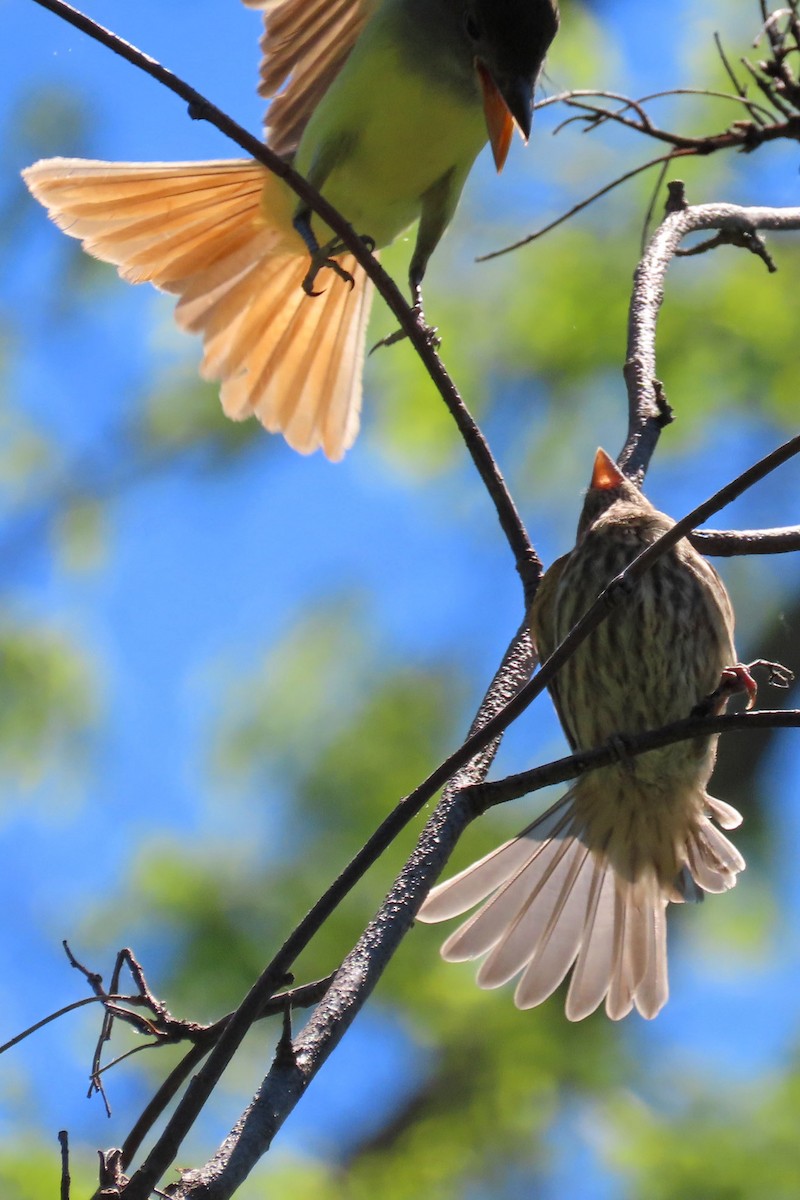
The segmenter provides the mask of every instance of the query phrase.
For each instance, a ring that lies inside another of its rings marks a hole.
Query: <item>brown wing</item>
[[[266,130],[268,144],[276,153],[287,156],[294,153],[312,112],[342,67],[356,40],[376,8],[379,0],[243,0],[247,7],[264,9],[265,30],[260,43],[263,54],[260,70],[259,94],[267,98],[275,97],[268,110]]]
[[[562,574],[571,556],[567,554],[555,561],[544,575],[530,609],[528,617],[532,640],[538,653],[540,665],[552,654],[561,640],[556,631],[556,600],[558,588]],[[565,718],[560,701],[557,675],[548,688],[565,735],[572,749],[577,749],[576,741]]]

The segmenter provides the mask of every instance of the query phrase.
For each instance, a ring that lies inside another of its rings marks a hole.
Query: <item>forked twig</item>
[[[636,270],[629,311],[627,352],[623,371],[628,395],[628,433],[618,462],[629,477],[639,482],[644,476],[664,425],[671,419],[671,412],[656,371],[656,335],[657,321],[664,295],[664,282],[667,270],[685,237],[694,232],[714,230],[729,244],[741,244],[763,256],[765,252],[758,236],[760,230],[787,231],[800,229],[800,208],[745,207],[728,204],[685,205],[680,183],[673,183],[670,208],[652,238]],[[734,552],[729,537],[727,553]]]

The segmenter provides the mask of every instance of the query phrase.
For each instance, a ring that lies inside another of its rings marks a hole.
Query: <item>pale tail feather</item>
[[[656,1016],[668,999],[668,990],[666,930],[666,898],[662,896],[652,904],[647,912],[645,925],[646,941],[646,967],[636,994],[636,1005],[640,1013],[647,1018]]]
[[[247,161],[165,164],[119,164],[54,158],[40,162],[23,172],[28,187],[64,231],[81,240],[88,253],[116,265],[122,277],[131,282],[149,282],[180,297],[175,316],[182,328],[203,334],[205,351],[201,371],[205,378],[222,380],[222,404],[227,415],[238,420],[254,414],[271,432],[281,432],[292,447],[306,454],[321,446],[330,459],[339,459],[358,433],[365,337],[372,293],[368,280],[350,256],[340,260],[356,279],[353,288],[334,276],[321,275],[322,297],[307,298],[301,287],[309,257],[291,223],[296,201],[284,186],[257,163]]]
[[[464,913],[477,904],[482,904],[444,943],[441,954],[449,961],[464,961],[486,955],[476,977],[480,987],[496,987],[519,975],[514,1001],[519,1008],[531,1008],[550,996],[573,967],[566,1003],[567,1018],[580,1021],[604,1002],[608,1016],[617,1021],[635,1008],[647,1019],[656,1016],[668,998],[666,943],[666,906],[669,898],[681,898],[674,888],[659,881],[654,867],[645,868],[633,879],[619,876],[601,847],[588,848],[575,824],[572,791],[519,836],[433,890],[420,911],[420,920],[434,922]],[[722,891],[732,886],[745,861],[722,833],[701,814],[686,842],[687,876],[703,891]],[[704,796],[698,808],[731,826],[737,823],[738,813],[723,803]]]
[[[703,817],[687,842],[686,848],[689,868],[696,882],[706,893],[721,893],[735,886],[737,874],[745,868],[745,859],[724,834]]]
[[[514,884],[524,885],[525,895],[517,906],[517,914],[506,927],[478,972],[477,981],[482,987],[496,987],[515,977],[538,953],[540,944],[547,936],[550,927],[566,924],[570,914],[565,908],[567,897],[576,897],[582,890],[577,885],[586,856],[586,850],[576,839],[571,827],[557,838],[553,838],[547,847],[549,855],[543,852],[520,873]],[[482,911],[490,920],[493,914],[491,901]]]
[[[723,829],[731,829],[739,827],[742,823],[743,817],[732,805],[706,794],[704,798],[706,810]]]
[[[578,1021],[593,1012],[607,993],[610,985],[614,964],[615,920],[617,915],[616,892],[613,873],[606,860],[598,857],[595,862],[595,870],[586,912],[582,941],[570,982],[566,1003],[566,1014],[569,1020]]]
[[[455,876],[432,889],[418,913],[418,920],[433,923],[463,913],[487,896],[523,868],[541,845],[548,840],[556,828],[569,818],[569,796],[566,796],[519,836],[499,847]]]

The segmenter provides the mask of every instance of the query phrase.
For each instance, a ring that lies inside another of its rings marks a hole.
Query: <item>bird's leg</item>
[[[454,213],[464,180],[456,177],[452,169],[429,188],[422,199],[421,212],[415,247],[409,270],[409,284],[414,318],[432,348],[438,348],[441,343],[436,328],[426,323],[422,303],[422,282],[430,256],[438,244]],[[407,336],[404,330],[397,330],[374,345],[370,354],[379,347],[393,345]]]
[[[336,252],[341,252],[337,247],[338,239],[333,239],[321,247],[310,225],[311,212],[307,209],[299,211],[294,217],[293,222],[295,228],[302,238],[309,252],[311,260],[309,268],[302,284],[304,292],[310,296],[319,296],[323,292],[313,290],[316,277],[322,268],[329,268],[352,287],[354,283],[353,276],[341,266],[332,255]]]
[[[747,710],[752,709],[757,701],[758,686],[751,673],[749,664],[736,663],[722,671],[720,682],[716,691],[721,700],[720,709],[723,705],[728,696],[744,692],[747,696]]]
[[[722,714],[730,697],[739,693],[745,693],[748,698],[746,707],[748,711],[755,705],[758,689],[757,684],[751,673],[751,668],[757,665],[761,665],[761,661],[749,664],[737,663],[723,669],[718,686],[698,703],[692,711],[691,716],[709,716]]]
[[[793,673],[784,665],[767,660],[759,659],[748,664],[736,663],[724,669],[721,676],[720,683],[714,693],[701,703],[703,707],[711,705],[706,711],[716,713],[721,712],[728,697],[738,693],[745,693],[748,698],[746,709],[750,710],[754,707],[757,697],[758,687],[752,673],[757,667],[768,671],[768,684],[772,686],[788,688],[794,679]]]
[[[409,277],[409,281],[412,303],[412,311],[415,322],[422,328],[425,338],[434,349],[438,349],[441,343],[437,329],[428,325],[425,321],[422,299],[422,280],[424,273],[424,266],[415,268],[415,262],[412,261]],[[373,345],[369,352],[371,354],[378,348],[395,344],[408,336],[405,330],[401,328],[388,335]]]
[[[337,260],[336,256],[345,252],[347,248],[340,239],[334,238],[321,246],[311,227],[311,210],[303,209],[294,216],[293,225],[302,238],[309,252],[311,260],[309,268],[302,284],[303,289],[308,296],[319,296],[323,292],[314,290],[314,283],[319,272],[325,268],[330,269],[353,288],[355,278]],[[375,241],[367,236],[362,236],[362,240],[371,252],[375,249]]]

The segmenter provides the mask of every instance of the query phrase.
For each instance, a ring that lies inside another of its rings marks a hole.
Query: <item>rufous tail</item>
[[[695,884],[664,887],[653,868],[640,871],[635,879],[622,878],[601,848],[589,848],[576,821],[573,789],[520,835],[432,890],[417,916],[430,924],[460,915],[482,901],[482,906],[445,941],[441,953],[447,961],[466,961],[486,955],[477,974],[478,985],[492,989],[519,975],[514,998],[518,1008],[531,1008],[549,997],[573,967],[566,1003],[566,1015],[571,1021],[585,1018],[604,1000],[608,1017],[618,1020],[635,1008],[645,1017],[653,1018],[668,998],[665,909],[669,900],[683,900],[689,886],[716,893],[732,887],[745,860],[711,822],[713,816],[725,829],[739,824],[742,817],[728,805],[704,795],[703,810],[685,844],[685,866]]]
[[[343,255],[337,261],[355,277],[353,287],[332,275],[321,277],[325,291],[321,296],[307,297],[301,286],[309,264],[308,253],[291,223],[296,200],[282,182],[252,160],[161,164],[116,163],[56,158],[37,162],[22,173],[28,187],[63,231],[81,240],[85,251],[118,267],[121,277],[130,282],[148,282],[180,297],[174,314],[181,328],[204,335],[203,378],[222,380],[221,399],[225,413],[236,421],[254,414],[270,432],[280,432],[294,449],[307,454],[320,447],[331,460],[340,459],[358,432],[366,329],[372,297],[371,284],[351,256]]]

